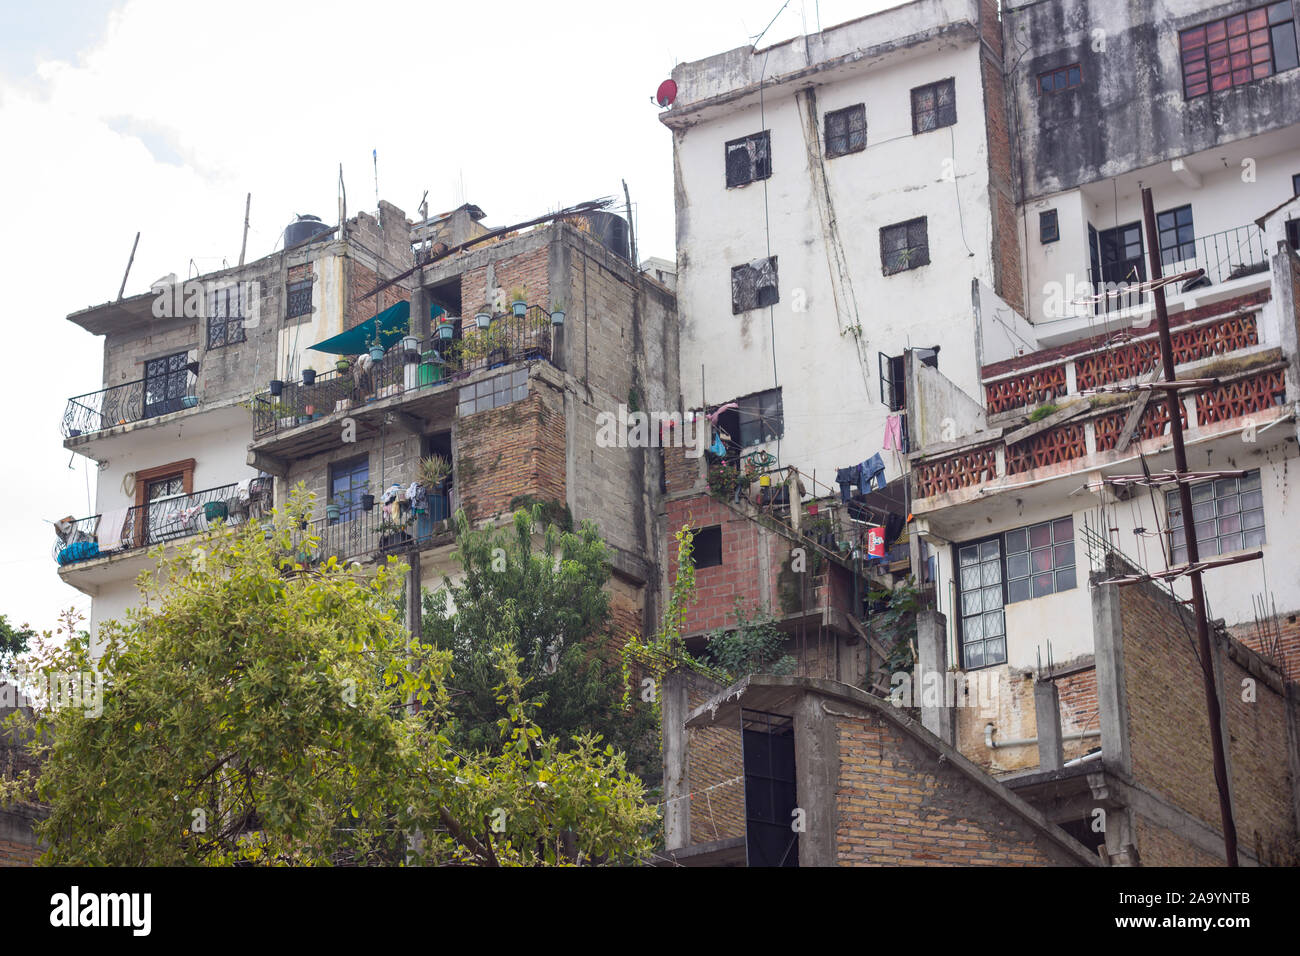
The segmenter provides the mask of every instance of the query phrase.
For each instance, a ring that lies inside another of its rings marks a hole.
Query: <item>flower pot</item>
[[[481,312],[477,314],[475,318],[477,327],[482,330],[485,330],[489,328],[491,323],[492,317],[490,314]]]
[[[551,322],[553,326],[558,327],[564,326],[565,312],[562,310],[556,310],[551,313]]]
[[[196,407],[199,401],[197,396],[186,395],[182,397],[182,407],[187,409]]]
[[[82,435],[82,430],[74,428],[69,431],[70,437],[76,437]]]
[[[350,362],[345,358],[341,358],[336,361],[336,370],[341,374],[346,374],[350,368]]]
[[[314,369],[304,369],[302,373],[303,386],[313,386],[315,382],[316,372]]]
[[[269,388],[271,396],[281,396],[283,389],[283,382],[280,380],[271,380],[269,384]]]
[[[264,532],[264,536],[265,540],[270,541],[274,538],[274,528],[267,528]]]
[[[336,521],[340,518],[341,509],[339,505],[331,504],[326,506],[326,515],[328,520],[332,521]]]
[[[384,347],[380,345],[372,345],[369,349],[369,354],[372,361],[377,362],[382,360],[386,351]]]
[[[373,510],[375,502],[375,497],[371,494],[363,494],[361,497],[361,506],[364,511],[368,512]]]
[[[439,339],[446,341],[454,338],[454,324],[449,322],[439,323],[437,330]]]
[[[512,310],[515,317],[521,317],[525,316],[527,309],[527,303],[521,299],[517,299],[512,302]]]
[[[419,339],[414,336],[405,336],[402,341],[402,347],[407,354],[414,353],[418,358],[419,350]]]
[[[204,503],[204,515],[206,520],[213,521],[226,518],[228,514],[227,506],[226,502],[216,501]]]

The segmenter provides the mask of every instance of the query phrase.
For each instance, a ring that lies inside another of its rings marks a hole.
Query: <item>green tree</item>
[[[795,658],[784,652],[787,637],[777,627],[774,618],[760,607],[748,612],[739,599],[735,603],[735,628],[714,630],[706,639],[706,663],[719,670],[726,672],[733,681],[750,674],[767,673],[780,675],[793,673],[796,667]]]
[[[610,598],[604,587],[609,577],[609,554],[593,523],[587,522],[571,533],[543,523],[542,508],[517,510],[511,525],[500,529],[472,529],[462,511],[456,515],[457,538],[456,555],[464,574],[457,582],[445,578],[443,587],[424,596],[424,640],[450,654],[454,674],[451,709],[455,719],[449,736],[457,746],[470,749],[501,749],[498,721],[505,716],[505,704],[496,690],[495,646],[506,645],[517,657],[530,689],[525,701],[535,711],[534,719],[545,732],[566,741],[587,733],[598,733],[605,743],[627,754],[629,765],[652,784],[661,775],[653,715],[645,708],[623,708],[616,639],[611,633]]]
[[[44,766],[0,784],[0,801],[37,798],[50,807],[39,833],[50,848],[42,862],[75,865],[290,864],[453,862],[493,865],[632,861],[646,856],[656,814],[621,754],[585,735],[566,748],[536,725],[518,658],[505,646],[495,653],[501,746],[492,754],[455,750],[447,738],[451,654],[407,637],[396,611],[405,569],[393,560],[369,572],[340,565],[333,557],[309,569],[292,557],[302,548],[295,519],[305,500],[296,494],[268,540],[258,522],[211,531],[169,553],[157,549],[158,569],[140,575],[141,607],[100,628],[107,650],[96,664],[83,637],[39,650],[39,666],[51,676],[99,666],[105,682],[100,716],[70,706],[41,715],[31,747]]]
[[[6,615],[0,614],[0,675],[8,670],[19,656],[27,652],[29,648],[29,643],[37,634],[25,624],[20,627],[16,627],[10,624]]]

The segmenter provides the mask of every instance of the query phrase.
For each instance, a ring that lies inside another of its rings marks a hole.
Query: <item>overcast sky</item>
[[[898,0],[792,0],[781,12],[781,0],[654,0],[650,2],[298,2],[227,0],[219,4],[152,0],[5,0],[0,5],[0,268],[5,290],[5,436],[0,493],[0,613],[45,630],[68,605],[89,612],[89,598],[59,581],[51,554],[54,518],[95,514],[93,465],[61,448],[60,424],[67,398],[102,388],[102,340],[65,321],[68,313],[115,298],[136,230],[142,233],[126,294],[145,292],[160,275],[213,271],[238,260],[245,194],[253,193],[248,259],[269,255],[296,212],[337,220],[337,168],[343,164],[349,213],[376,208],[372,150],[377,150],[379,194],[414,217],[424,190],[434,213],[470,200],[486,211],[488,225],[504,225],[587,199],[620,193],[625,178],[638,209],[639,255],[674,258],[671,140],[651,96],[675,64],[746,45],[774,19],[762,45],[898,4]]]

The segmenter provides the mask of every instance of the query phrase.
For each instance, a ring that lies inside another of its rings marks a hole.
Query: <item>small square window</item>
[[[693,543],[693,558],[696,569],[708,568],[722,565],[722,547],[721,528],[718,524],[695,532]]]
[[[290,318],[309,314],[313,311],[312,306],[312,280],[308,279],[289,283],[287,287],[287,305],[286,316]]]
[[[956,121],[955,98],[955,82],[952,78],[913,89],[911,95],[913,130],[914,135],[947,126],[954,125]]]
[[[1057,210],[1053,209],[1040,212],[1040,242],[1046,244],[1058,241],[1060,236]]]
[[[866,120],[864,104],[858,104],[847,108],[827,113],[825,119],[826,156],[835,157],[864,150],[866,146]]]
[[[770,132],[765,130],[762,132],[727,142],[725,146],[726,184],[728,188],[743,186],[755,181],[771,177]]]
[[[882,269],[884,275],[890,275],[920,267],[929,263],[927,220],[925,216],[902,223],[881,228],[880,234]]]
[[[746,265],[733,267],[731,277],[733,314],[738,314],[755,309],[775,305],[779,300],[776,256],[766,259],[756,260]]]

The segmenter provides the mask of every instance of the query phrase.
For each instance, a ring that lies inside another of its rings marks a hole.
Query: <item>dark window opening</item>
[[[144,381],[144,418],[173,413],[184,408],[183,398],[189,393],[188,382],[188,352],[181,352],[170,356],[146,361]]]
[[[1040,243],[1046,244],[1058,241],[1060,236],[1057,210],[1053,209],[1040,212]]]
[[[882,270],[884,275],[891,275],[929,264],[928,230],[926,216],[881,228],[880,235]]]
[[[330,493],[329,504],[337,504],[340,508],[339,521],[348,521],[362,511],[361,495],[367,493],[369,478],[369,455],[363,455],[356,458],[330,464]]]
[[[693,544],[694,548],[693,554],[695,566],[698,569],[720,566],[722,562],[722,538],[720,524],[695,531]]]
[[[831,158],[866,149],[866,127],[865,104],[858,104],[847,108],[825,114],[825,129],[826,155]]]
[[[1116,287],[1143,283],[1146,279],[1146,268],[1141,227],[1137,221],[1129,224],[1096,232],[1097,254],[1093,261],[1100,271],[1100,282],[1095,271],[1093,280],[1097,285],[1099,294],[1104,291],[1114,291]],[[1130,307],[1143,301],[1145,294],[1138,292],[1109,296],[1097,304],[1097,311],[1108,311]]]
[[[917,134],[952,125],[956,123],[955,96],[955,79],[947,79],[942,81],[913,89],[911,93],[912,119],[913,133]]]
[[[1076,87],[1081,85],[1081,68],[1078,63],[1039,74],[1038,87],[1040,93],[1050,93]]]
[[[246,304],[244,300],[245,288],[241,282],[227,287],[209,290],[207,306],[208,326],[207,349],[212,350],[245,341],[244,320],[246,316]]]
[[[728,188],[741,186],[771,177],[770,132],[765,130],[759,133],[725,143],[726,183]]]
[[[1300,66],[1291,0],[1283,0],[1179,32],[1185,98],[1192,98],[1246,84]]]
[[[880,382],[880,393],[881,401],[892,413],[905,409],[905,359],[903,355],[889,356],[882,352],[878,354]]]
[[[792,717],[742,709],[742,741],[744,776],[747,865],[751,867],[798,867],[797,795],[794,729]]]
[[[1195,248],[1192,210],[1189,204],[1157,214],[1157,225],[1162,262],[1163,266],[1173,266],[1196,258]]]
[[[755,309],[768,307],[776,304],[779,300],[777,268],[777,257],[757,260],[746,265],[733,267],[731,273],[731,283],[733,314],[738,314]]]
[[[1086,848],[1095,853],[1105,844],[1105,835],[1104,830],[1098,831],[1094,826],[1094,818],[1086,817],[1078,820],[1065,821],[1058,824],[1062,830]]]
[[[1285,222],[1286,240],[1291,249],[1296,252],[1300,252],[1300,219],[1293,219]]]
[[[717,424],[726,453],[724,460],[734,466],[747,449],[783,437],[783,406],[781,389],[773,389],[734,400],[737,408],[724,410],[718,415]]]
[[[286,317],[290,318],[309,314],[313,311],[312,306],[312,287],[314,282],[310,279],[288,283],[287,289],[287,304]]]

